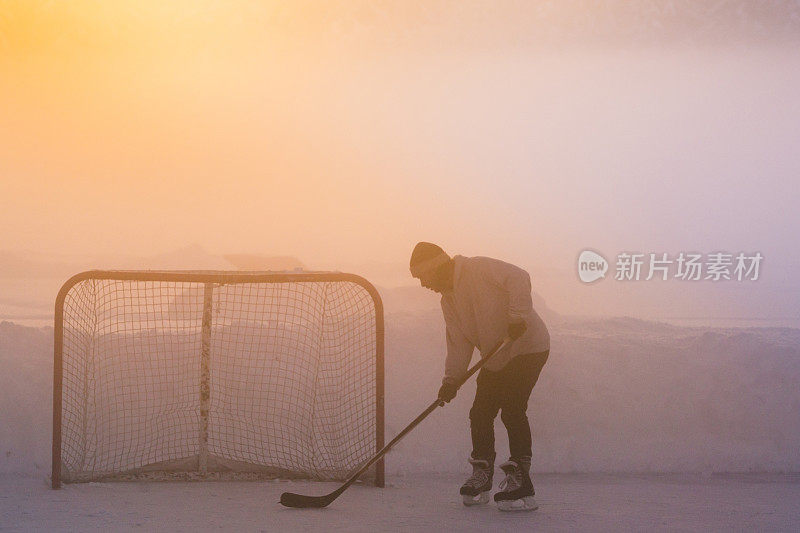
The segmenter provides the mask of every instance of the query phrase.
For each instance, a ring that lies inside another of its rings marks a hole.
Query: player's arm
[[[443,302],[442,307],[446,325],[446,339],[447,353],[445,361],[445,373],[439,393],[439,398],[447,402],[455,397],[457,390],[456,384],[466,373],[473,353],[474,347],[461,331],[453,314],[453,310]]]
[[[508,317],[509,327],[507,332],[512,339],[518,339],[527,329],[526,318],[532,310],[531,283],[529,274],[523,269],[511,264],[502,261],[489,259],[483,263],[484,276],[491,282],[502,288],[508,295],[509,300]]]

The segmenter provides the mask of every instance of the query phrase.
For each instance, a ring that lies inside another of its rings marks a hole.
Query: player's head
[[[453,261],[438,245],[426,242],[419,242],[413,250],[410,261],[410,270],[413,277],[419,279],[422,286],[439,293],[453,288]]]

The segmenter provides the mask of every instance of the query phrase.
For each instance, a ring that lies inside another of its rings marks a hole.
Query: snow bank
[[[552,352],[531,398],[528,411],[534,429],[534,468],[546,472],[707,472],[800,471],[800,391],[796,382],[800,374],[800,330],[787,328],[745,328],[723,329],[687,328],[628,319],[588,321],[564,320],[551,326]],[[441,317],[434,309],[427,315],[396,314],[388,316],[387,354],[389,434],[394,434],[435,394],[443,367],[444,335]],[[390,472],[463,469],[469,450],[468,413],[475,386],[470,382],[454,401],[417,430],[390,459]],[[508,453],[505,430],[497,419],[498,453],[502,459]]]
[[[627,319],[585,321],[562,319],[551,325],[552,351],[528,407],[534,430],[534,466],[539,472],[695,472],[800,471],[800,387],[800,328],[687,328]],[[0,472],[49,473],[51,434],[52,328],[29,328],[2,321],[0,333]],[[444,333],[440,313],[437,309],[387,312],[387,439],[397,433],[435,397],[443,369]],[[467,416],[475,386],[471,381],[445,409],[437,410],[389,455],[386,468],[391,476],[422,472],[463,472],[470,448]],[[499,457],[508,455],[504,430],[497,419]]]
[[[36,328],[21,326],[3,320],[0,324],[0,472],[40,473],[49,475],[52,425],[53,328]]]

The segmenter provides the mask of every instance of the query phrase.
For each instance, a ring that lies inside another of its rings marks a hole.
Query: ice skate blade
[[[501,511],[532,511],[538,509],[538,505],[533,496],[530,496],[515,500],[506,500],[497,502],[498,509]]]
[[[483,492],[476,496],[462,495],[464,505],[467,506],[482,505],[488,503],[489,499],[489,492]]]

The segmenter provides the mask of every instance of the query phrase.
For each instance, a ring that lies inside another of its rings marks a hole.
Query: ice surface
[[[540,509],[523,513],[501,513],[493,505],[465,508],[456,489],[464,476],[446,475],[418,475],[395,480],[385,489],[354,485],[327,509],[304,510],[283,508],[277,502],[282,491],[319,494],[333,490],[336,484],[303,482],[231,482],[99,483],[68,485],[58,491],[51,490],[43,479],[0,474],[0,529],[12,531],[157,531],[192,532],[213,530],[232,531],[346,531],[360,532],[393,531],[731,531],[794,531],[800,518],[800,475],[761,474],[705,476],[695,475],[654,475],[548,474],[534,477]]]

